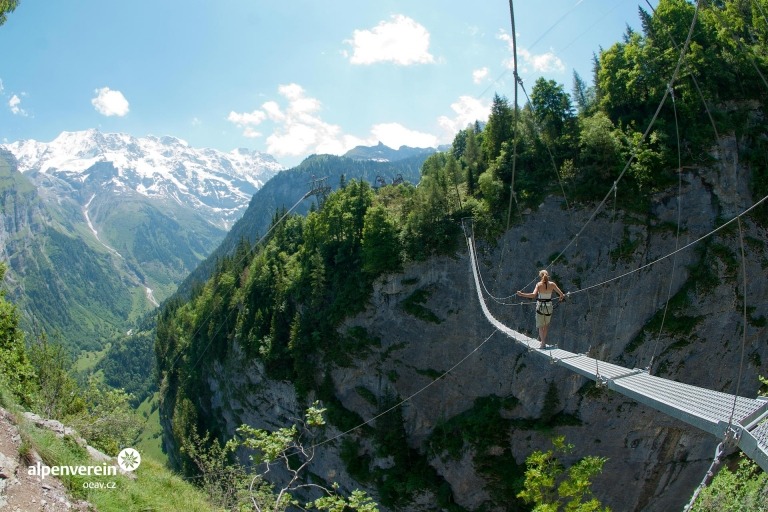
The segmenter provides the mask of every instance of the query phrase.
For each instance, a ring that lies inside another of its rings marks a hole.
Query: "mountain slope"
[[[72,345],[82,348],[99,348],[106,339],[130,329],[134,320],[172,294],[181,280],[218,245],[227,230],[246,208],[254,191],[282,168],[270,156],[244,150],[225,153],[209,149],[196,149],[173,137],[136,138],[121,134],[103,134],[95,130],[63,133],[52,142],[20,141],[0,146],[3,244],[0,257],[10,262],[7,280],[12,298],[22,308],[26,329],[60,334]]]
[[[193,271],[179,288],[179,293],[183,295],[194,286],[205,281],[210,275],[218,259],[233,253],[240,240],[246,240],[252,244],[256,241],[268,230],[275,213],[283,209],[287,210],[296,205],[294,213],[302,215],[317,205],[317,197],[309,197],[299,202],[304,195],[312,189],[313,179],[325,178],[324,185],[335,191],[343,180],[361,179],[374,185],[379,177],[389,184],[400,177],[406,182],[418,184],[421,165],[433,151],[424,150],[417,155],[393,161],[355,160],[351,158],[328,155],[314,155],[309,157],[296,167],[282,172],[272,178],[253,196],[248,208],[227,234],[217,249]]]
[[[415,148],[407,146],[402,146],[396,150],[385,145],[380,142],[375,146],[358,146],[346,152],[343,156],[355,160],[371,160],[383,162],[393,162],[414,157],[427,156],[436,152],[435,148]]]
[[[114,271],[109,254],[96,250],[75,234],[48,209],[31,182],[12,167],[7,154],[0,153],[0,211],[5,222],[0,227],[0,258],[9,263],[9,273],[6,279],[11,286],[11,298],[22,309],[26,326],[36,332],[44,331],[61,333],[65,338],[78,337],[82,347],[93,347],[96,340],[103,336],[116,333],[122,328],[133,307],[130,288]]]

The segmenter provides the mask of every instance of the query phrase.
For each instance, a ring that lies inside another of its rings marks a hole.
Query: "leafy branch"
[[[557,456],[570,453],[574,446],[565,442],[564,435],[553,438],[553,448],[545,452],[537,450],[527,458],[524,488],[517,496],[534,505],[533,512],[557,512],[562,510],[568,512],[610,512],[609,508],[603,507],[591,491],[591,479],[602,471],[603,466],[607,459],[602,457],[588,456],[566,469]]]
[[[192,436],[192,441],[184,444],[183,450],[195,463],[201,472],[202,483],[216,505],[238,510],[254,510],[258,512],[283,512],[290,506],[305,510],[340,512],[355,510],[361,512],[378,512],[377,504],[363,491],[355,490],[347,497],[340,495],[338,484],[334,483],[329,487],[315,483],[304,481],[304,475],[316,456],[317,442],[317,433],[325,426],[324,409],[316,402],[307,409],[303,419],[294,418],[295,424],[272,431],[257,429],[245,424],[236,429],[238,436],[228,441],[223,447],[214,441],[207,448],[208,437]],[[229,459],[242,447],[254,451],[249,457],[251,463],[250,470],[238,463],[230,463]],[[303,490],[318,491],[322,496],[302,505],[295,495]],[[284,471],[288,476],[287,481],[274,485],[266,477],[274,470]]]

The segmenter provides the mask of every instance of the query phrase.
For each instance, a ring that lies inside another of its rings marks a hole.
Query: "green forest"
[[[340,365],[378,342],[363,332],[343,337],[336,331],[343,319],[364,309],[376,277],[438,254],[450,254],[460,248],[460,219],[472,216],[480,235],[492,241],[528,208],[535,209],[546,195],[558,194],[573,202],[587,203],[601,200],[616,180],[622,179],[617,193],[625,210],[647,212],[652,194],[675,183],[681,167],[713,165],[721,136],[737,137],[742,159],[751,169],[751,190],[756,199],[768,194],[767,123],[764,110],[768,93],[764,70],[768,70],[768,26],[765,22],[763,2],[723,1],[698,8],[685,0],[662,0],[652,14],[641,9],[642,33],[627,29],[623,40],[595,55],[592,78],[574,75],[570,87],[540,77],[529,91],[518,83],[525,106],[518,109],[505,95],[495,94],[488,122],[478,122],[457,133],[450,150],[430,156],[423,165],[418,186],[403,184],[374,189],[362,179],[342,183],[320,209],[279,221],[285,211],[275,212],[270,237],[257,247],[244,240],[231,256],[220,258],[210,279],[194,291],[190,300],[168,303],[158,317],[155,351],[165,410],[173,424],[173,437],[183,440],[204,431],[221,440],[223,433],[217,420],[198,409],[199,398],[209,392],[204,382],[214,361],[222,361],[237,343],[249,357],[261,359],[270,378],[293,382],[299,396],[318,396],[328,408],[328,419],[343,431],[362,420],[340,406],[327,385],[330,362]],[[393,506],[433,478],[413,453],[403,453],[419,471],[365,477],[377,483],[385,505]],[[184,470],[194,471],[194,464],[179,453]],[[762,206],[758,219],[765,223],[768,211]],[[412,297],[414,311],[419,311],[420,297]]]
[[[768,98],[768,0],[722,0],[697,6],[685,0],[661,0],[653,13],[640,9],[641,33],[628,29],[620,42],[595,54],[592,77],[574,75],[570,85],[539,78],[528,91],[524,82],[515,83],[519,109],[507,91],[493,96],[491,115],[457,133],[449,151],[433,154],[423,163],[419,185],[404,183],[375,188],[365,180],[340,178],[338,189],[305,215],[288,214],[284,208],[273,212],[270,233],[260,245],[243,238],[231,254],[218,257],[207,281],[164,304],[154,322],[149,320],[131,337],[112,346],[117,355],[105,364],[116,390],[109,390],[94,379],[77,382],[70,357],[61,345],[43,335],[31,339],[20,330],[18,311],[0,296],[0,356],[2,400],[74,423],[94,444],[109,453],[129,443],[139,428],[128,409],[153,386],[143,377],[150,366],[161,394],[162,410],[179,450],[173,456],[185,474],[198,477],[203,469],[234,458],[220,420],[201,410],[201,398],[211,394],[206,382],[214,363],[224,361],[238,346],[248,358],[261,361],[270,379],[291,382],[308,411],[304,428],[321,427],[326,420],[345,432],[364,420],[341,405],[329,383],[331,365],[343,366],[379,342],[362,328],[342,335],[338,329],[344,319],[366,308],[374,281],[383,274],[397,272],[409,264],[461,250],[461,219],[472,217],[479,235],[491,243],[528,209],[534,210],[552,193],[575,203],[597,203],[621,180],[617,193],[625,210],[646,213],[653,194],[675,183],[681,168],[719,164],[715,155],[723,136],[737,139],[742,163],[750,169],[753,198],[768,196],[768,120],[765,109]],[[461,510],[453,501],[450,488],[427,463],[425,456],[402,443],[402,412],[398,409],[368,429],[378,451],[396,462],[392,468],[371,473],[356,455],[356,446],[346,445],[341,452],[349,474],[377,489],[383,506],[396,508],[423,489],[433,489],[443,509]],[[562,496],[526,475],[526,468],[510,460],[502,475],[485,468],[493,478],[493,491],[509,501],[509,510],[528,510],[547,503],[559,511],[571,499],[583,500],[584,510],[602,510],[587,490],[590,476],[601,469],[600,459],[585,458],[576,495]],[[726,470],[704,494],[696,510],[731,510],[765,493],[766,477],[746,462],[738,467],[738,478]],[[504,425],[505,400],[491,395],[437,431],[432,442],[444,435],[450,448],[451,427],[483,441],[483,425]],[[244,443],[267,453],[272,442],[286,449],[298,431],[294,428],[268,435],[258,431],[243,431]],[[570,446],[558,438],[552,451],[533,453],[527,469],[539,466],[554,480],[566,477],[555,457]],[[421,294],[407,299],[408,313],[428,322],[433,320]],[[357,495],[335,509],[375,510],[366,497]],[[17,2],[0,3],[0,25]],[[238,503],[244,490],[239,489],[219,505]],[[768,208],[762,206],[754,217],[766,226]],[[122,425],[119,436],[101,425]],[[214,488],[204,490],[220,497],[225,490]],[[145,356],[154,347],[154,363]],[[552,416],[545,422],[569,421]],[[322,409],[310,397],[320,398]]]

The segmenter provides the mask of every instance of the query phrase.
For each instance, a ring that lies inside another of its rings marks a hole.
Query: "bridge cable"
[[[746,215],[766,201],[768,201],[768,194],[745,210],[728,221],[715,228],[693,241],[678,249],[656,259],[635,269],[593,285],[584,288],[569,292],[569,295],[573,295],[587,291],[594,288],[600,287],[650,267],[660,262],[685,250],[720,231],[741,217]]]
[[[736,399],[740,389],[740,385],[743,374],[744,357],[747,335],[747,274],[743,232],[741,220],[738,218],[740,249],[742,266],[743,290],[743,327],[739,369],[738,380],[737,378],[734,400],[729,420],[729,429],[732,425],[736,404]]]
[[[706,488],[713,477],[715,472],[721,461],[724,450],[724,442],[720,442],[716,448],[713,460],[704,477],[699,485],[694,492],[688,504],[684,508],[684,512],[691,511],[700,493]]]
[[[694,15],[684,47],[681,49],[670,35],[670,39],[673,45],[680,53],[676,67],[671,80],[668,85],[667,90],[646,130],[643,135],[641,140],[645,140],[655,122],[666,99],[667,94],[672,95],[673,107],[675,101],[673,93],[672,84],[676,81],[683,59],[691,40],[699,9],[699,3],[697,2]],[[587,221],[582,228],[566,247],[562,251],[550,264],[547,268],[553,266],[558,259],[563,255],[574,242],[577,242],[579,237],[586,227],[595,217],[597,213],[601,210],[611,192],[610,189],[608,193],[598,206],[592,216]],[[702,101],[714,131],[716,139],[719,139],[716,127],[712,115],[694,75],[690,75]],[[634,151],[614,184],[614,187],[623,176],[629,167],[636,154]],[[627,276],[630,272],[616,278],[604,282],[603,284]],[[655,14],[653,6],[649,2],[649,5]],[[649,266],[650,264],[635,270],[636,271]],[[676,106],[675,108],[675,118],[677,122]],[[569,292],[569,296],[572,293],[579,293],[577,292]],[[679,130],[678,132],[678,141],[679,139]],[[678,143],[678,152],[679,150],[679,141]],[[580,290],[584,291],[589,288]]]
[[[549,141],[545,141],[545,147],[547,150],[549,158],[558,180],[558,182],[566,204],[566,209],[569,214],[569,219],[572,218],[572,210],[566,193],[564,187],[560,172],[556,163]],[[535,107],[530,98],[524,85],[521,80],[520,84],[527,101],[527,106],[528,104],[534,114],[533,118],[533,122],[539,130],[541,128],[538,124],[535,115],[536,111]],[[570,221],[569,225],[573,223]]]
[[[312,445],[312,450],[318,447],[334,441],[351,433],[371,423],[408,402],[448,375],[483,347],[499,330],[494,329],[492,333],[487,337],[475,348],[447,370],[424,386],[394,405],[357,425],[343,432]]]
[[[758,8],[767,26],[768,26],[768,17],[766,17],[766,13],[765,13],[759,0],[753,0],[753,2]]]
[[[697,0],[695,10],[687,36],[668,85],[675,83],[679,75],[682,64],[691,42],[694,29],[698,20],[699,4],[701,0]],[[552,267],[579,238],[588,226],[594,220],[605,204],[613,191],[612,187],[598,205],[590,216],[577,233],[550,263],[547,268]],[[645,141],[648,137],[652,128],[657,120],[670,92],[670,87],[668,86],[665,91],[651,119],[641,137],[639,142]],[[616,184],[621,180],[629,169],[637,154],[636,148],[631,154],[615,181]],[[625,277],[628,273],[618,277]],[[580,290],[583,291],[592,287]],[[604,282],[610,282],[610,280]]]
[[[614,242],[616,219],[617,193],[617,182],[614,182],[612,187],[613,195],[613,204],[611,218],[611,226],[609,242],[607,247],[612,247]],[[600,298],[597,306],[598,314],[602,314],[607,287],[603,287],[601,290]],[[600,383],[601,382],[599,370],[599,366],[597,354],[600,352],[595,346],[595,354],[596,382]],[[597,322],[592,322],[592,335],[591,339],[598,339],[597,334]],[[586,353],[592,352],[592,347],[591,343]],[[591,299],[590,301],[590,312],[591,310]],[[610,250],[608,256],[610,259]],[[616,267],[614,262],[614,271]]]
[[[678,166],[677,172],[678,176],[677,222],[675,241],[675,249],[679,248],[679,240],[681,227],[682,195],[682,162],[680,136],[674,89],[670,91],[673,109],[675,124],[675,129],[677,146]],[[677,265],[677,256],[674,256],[672,264],[672,271],[668,280],[667,297],[665,304],[661,322],[652,354],[646,369],[649,375],[652,375],[653,365],[655,359],[665,323],[668,311],[669,303],[672,293],[672,288]]]
[[[552,167],[557,178],[566,206],[571,221],[568,225],[572,225],[572,208],[566,194],[561,175],[556,163],[549,141],[545,141],[544,145],[548,153]],[[502,297],[497,297],[490,292],[480,276],[480,280],[483,287],[489,298],[495,302],[504,305],[520,305],[523,303],[507,303],[502,302],[515,296],[513,295]],[[529,96],[522,80],[518,77],[519,84],[526,98],[527,104],[533,113],[536,114],[536,109]],[[519,213],[519,208],[514,190],[515,164],[517,154],[515,150],[513,161],[513,171],[511,187],[510,186],[511,193],[510,202],[514,194]],[[535,114],[530,121],[535,129],[534,132],[540,131],[541,127],[536,119]],[[510,225],[509,219],[511,212],[511,203],[508,213],[507,231],[509,231]],[[498,275],[501,275],[501,267],[503,260],[503,253],[500,261]],[[525,287],[528,287],[534,281],[530,281]],[[516,131],[517,134],[517,123],[515,123]]]
[[[513,199],[519,214],[520,210],[514,187],[515,181],[517,158],[517,148],[519,136],[518,115],[519,115],[518,94],[519,84],[520,80],[518,72],[517,47],[516,32],[513,0],[509,0],[509,4],[513,46],[513,71],[515,80],[514,97],[513,126],[514,133],[513,138],[513,146],[512,169],[510,181],[510,195],[507,216],[506,232],[510,230],[511,221],[512,205]],[[499,266],[498,275],[500,276],[507,244],[503,244],[499,262]]]
[[[566,18],[571,15],[574,10],[579,7],[583,0],[579,0],[570,9],[547,28],[532,44],[527,47],[528,51],[532,49],[548,34],[559,24]],[[563,46],[558,48],[560,52],[564,51],[571,47],[580,37],[587,33],[605,17],[622,4],[617,2],[613,7],[606,11],[603,11],[603,14],[581,33],[575,37],[568,43]],[[509,72],[509,68],[507,66],[496,78],[491,80],[491,82],[480,94],[475,97],[479,98],[485,96],[494,85],[499,83]]]
[[[716,17],[719,17],[719,20],[724,28],[729,32],[734,42],[744,53],[752,66],[766,87],[768,89],[768,81],[753,58],[751,49],[745,45],[740,37],[732,31],[730,26],[720,17],[720,10],[715,7],[712,11]]]
[[[642,134],[640,143],[646,140],[662,109],[670,90],[669,86],[675,82],[679,75],[680,69],[691,42],[694,29],[698,18],[699,4],[701,0],[697,0],[695,11],[683,48],[679,50],[680,54],[671,78],[663,96],[646,129]],[[611,189],[595,209],[591,216],[583,225],[580,230],[550,263],[546,268],[551,268],[579,238],[586,228],[594,219],[605,204],[613,189]],[[634,150],[614,183],[619,182],[627,172],[631,164],[637,155],[638,151]],[[512,34],[514,50],[514,63],[516,68],[517,59],[516,42],[516,35],[514,31],[514,17],[513,0],[510,0],[510,9],[513,26]],[[515,79],[516,83],[515,92],[515,113],[517,113],[517,83],[520,79],[515,69]],[[511,211],[511,202],[515,195],[511,193],[508,215],[507,231],[509,230]],[[514,186],[514,171],[516,157],[513,161],[513,175],[511,185],[512,193]],[[501,260],[503,260],[505,246],[503,247]],[[534,281],[530,281],[526,287],[530,285]],[[516,136],[515,138],[515,150],[516,148]],[[709,109],[705,106],[709,114]]]

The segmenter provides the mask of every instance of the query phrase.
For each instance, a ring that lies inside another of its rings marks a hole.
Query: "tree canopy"
[[[0,27],[6,22],[7,18],[7,14],[13,12],[18,5],[18,0],[0,0]]]

